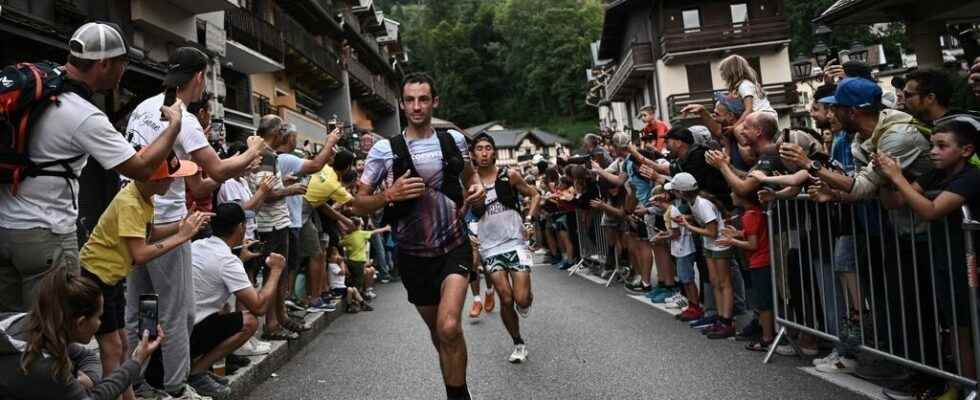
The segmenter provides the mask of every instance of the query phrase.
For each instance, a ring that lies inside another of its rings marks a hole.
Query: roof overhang
[[[767,48],[780,49],[790,43],[790,40],[781,40],[746,44],[712,48],[670,53],[665,53],[662,58],[664,64],[670,64],[692,58],[702,58],[717,54],[724,54],[740,50],[751,50],[749,49],[763,50]]]
[[[597,56],[598,60],[613,59],[618,59],[622,40],[627,26],[626,21],[632,13],[633,10],[645,4],[652,7],[652,2],[644,2],[633,0],[617,0],[604,4],[604,18]]]
[[[847,25],[870,24],[910,20],[917,21],[944,21],[948,22],[969,21],[980,18],[980,2],[956,0],[934,0],[926,2],[917,0],[839,0],[812,22],[829,25]]]

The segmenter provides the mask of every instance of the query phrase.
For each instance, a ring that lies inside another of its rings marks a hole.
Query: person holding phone
[[[99,344],[103,375],[108,375],[128,358],[125,324],[125,314],[126,300],[123,280],[136,266],[143,265],[191,239],[207,220],[208,214],[194,213],[179,224],[166,229],[151,225],[154,213],[153,196],[166,193],[174,179],[194,174],[198,168],[193,162],[179,160],[172,154],[168,162],[161,164],[150,180],[132,182],[120,190],[101,216],[89,239],[80,251],[81,274],[97,283],[101,291],[104,303],[100,326],[96,333]],[[123,399],[134,399],[135,395],[130,389],[123,394]]]
[[[142,332],[141,339],[135,350],[119,367],[104,375],[100,371],[97,358],[83,345],[89,343],[100,327],[100,318],[104,311],[104,302],[100,286],[97,282],[69,271],[63,257],[41,279],[38,286],[38,297],[28,313],[0,313],[0,398],[22,400],[62,399],[67,400],[108,400],[118,398],[140,374],[141,367],[145,366],[151,355],[166,338],[162,329],[156,326],[156,337],[151,339],[148,332]]]
[[[253,287],[244,268],[244,262],[263,256],[261,246],[255,246],[255,241],[245,241],[245,213],[240,205],[233,203],[218,204],[210,223],[213,233],[211,237],[196,241],[192,244],[195,311],[195,324],[190,337],[191,356],[192,362],[188,383],[201,395],[223,398],[231,394],[226,382],[208,371],[216,361],[223,359],[247,342],[258,329],[258,318],[274,310],[270,307],[275,299],[286,262],[282,255],[273,252],[264,259],[270,273],[259,291]],[[227,313],[222,309],[232,295],[243,310]],[[240,253],[236,256],[232,250],[240,247]]]

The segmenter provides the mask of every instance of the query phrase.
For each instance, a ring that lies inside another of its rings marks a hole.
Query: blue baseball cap
[[[830,96],[817,100],[822,103],[851,107],[863,108],[881,104],[882,90],[875,82],[862,78],[845,78],[838,85],[834,96]]]

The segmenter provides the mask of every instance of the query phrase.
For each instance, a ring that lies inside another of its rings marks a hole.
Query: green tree
[[[880,30],[873,30],[868,25],[834,26],[826,44],[835,52],[850,48],[856,43],[864,45],[880,44],[884,46],[887,62],[894,65],[900,65],[900,47],[906,40],[904,25],[897,21]],[[837,0],[786,0],[785,4],[787,16],[791,26],[790,51],[793,58],[810,56],[817,41],[813,34],[816,26],[812,21],[834,4]]]

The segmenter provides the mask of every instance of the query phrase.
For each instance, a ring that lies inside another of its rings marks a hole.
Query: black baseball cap
[[[169,66],[163,83],[164,87],[171,88],[176,88],[190,81],[196,73],[206,70],[209,63],[209,57],[202,51],[193,47],[179,47],[174,53],[170,60]]]

